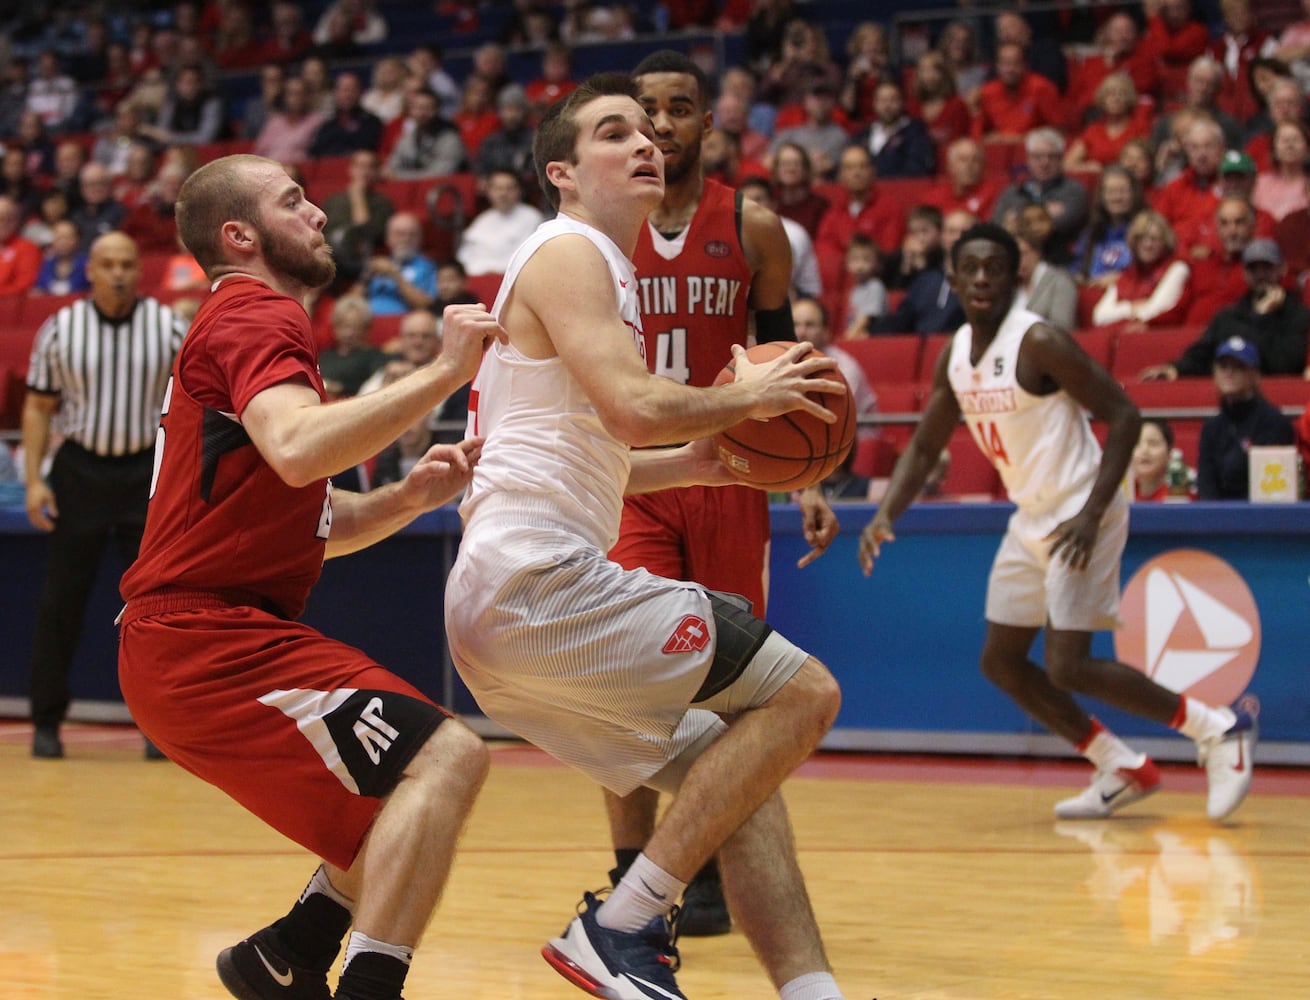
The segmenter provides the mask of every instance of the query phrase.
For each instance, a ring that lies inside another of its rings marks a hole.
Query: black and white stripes
[[[59,310],[40,327],[33,346],[27,382],[30,391],[60,395],[61,403],[55,426],[67,437],[99,456],[120,456],[145,451],[154,445],[162,400],[174,358],[182,342],[186,327],[169,307],[152,298],[140,298],[130,316],[118,321],[103,316],[87,298]]]

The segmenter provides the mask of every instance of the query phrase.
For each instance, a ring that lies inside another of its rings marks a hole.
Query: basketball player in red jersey
[[[142,731],[174,761],[223,790],[259,817],[324,860],[289,914],[219,954],[217,971],[226,988],[241,1000],[400,997],[409,960],[442,891],[460,831],[486,773],[488,757],[480,739],[405,682],[354,649],[296,622],[325,558],[364,548],[456,494],[469,482],[481,441],[433,447],[404,481],[365,495],[333,492],[327,476],[376,454],[475,374],[486,342],[504,332],[481,306],[451,306],[445,311],[444,350],[437,360],[377,393],[327,405],[304,299],[333,278],[336,268],[322,232],[326,218],[278,162],[238,155],[213,161],[189,177],[176,204],[180,236],[213,283],[176,360],[163,407],[141,557],[123,578],[119,673],[123,695]],[[352,928],[338,990],[330,994],[326,975],[348,928]]]
[[[732,344],[745,344],[753,326],[756,341],[795,340],[789,300],[792,251],[778,216],[703,174],[700,142],[713,125],[708,81],[703,71],[683,54],[666,50],[647,56],[634,71],[640,102],[651,118],[665,162],[665,196],[640,233],[634,256],[649,369],[683,384],[708,387],[731,356]],[[764,491],[743,487],[686,487],[626,498],[619,541],[609,555],[619,564],[745,596],[761,618],[765,615],[769,542],[768,497]],[[610,874],[616,885],[653,832],[659,794],[644,787],[625,798],[605,793],[617,864]],[[712,861],[687,888],[680,925],[682,935],[726,934],[731,925],[716,864]],[[838,522],[817,487],[801,494],[805,539],[812,548],[799,564],[806,565],[823,553],[837,534]]]

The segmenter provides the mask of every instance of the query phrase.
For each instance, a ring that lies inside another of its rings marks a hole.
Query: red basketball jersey
[[[638,281],[648,364],[652,372],[692,386],[709,386],[731,357],[731,344],[745,344],[751,271],[741,244],[739,195],[732,189],[706,178],[701,199],[676,255],[670,259],[657,252],[649,222],[641,228],[634,257]]]
[[[145,532],[139,557],[122,579],[120,590],[125,601],[168,587],[216,591],[237,591],[267,603],[288,617],[298,617],[321,570],[331,516],[329,488],[325,479],[298,489],[287,485],[263,459],[236,418],[259,391],[301,378],[325,398],[310,321],[300,304],[251,278],[228,278],[202,303],[177,358],[165,400],[155,451],[155,470]]]

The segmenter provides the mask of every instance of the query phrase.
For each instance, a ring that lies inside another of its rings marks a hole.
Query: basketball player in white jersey
[[[1118,625],[1120,562],[1128,530],[1128,504],[1123,481],[1140,426],[1140,414],[1118,384],[1065,333],[1025,310],[1012,307],[1018,267],[1018,245],[1007,231],[986,222],[965,231],[952,250],[956,286],[967,320],[939,359],[922,421],[897,464],[883,503],[860,537],[859,559],[867,576],[883,542],[894,540],[893,523],[917,494],[962,414],[977,445],[996,467],[1016,509],[991,569],[986,600],[987,633],[981,659],[983,673],[1039,722],[1071,743],[1096,767],[1092,782],[1081,794],[1055,804],[1056,815],[1063,819],[1102,818],[1158,789],[1160,772],[1145,754],[1136,753],[1081,708],[1072,695],[1082,694],[1173,728],[1194,739],[1209,780],[1208,815],[1217,821],[1229,815],[1245,797],[1251,784],[1251,753],[1256,737],[1253,702],[1246,708],[1214,708],[1166,689],[1128,665],[1091,656],[1092,632]],[[1044,628],[1045,671],[1029,659],[1030,646]],[[1109,427],[1104,453],[1093,435],[1086,412]]]
[[[485,714],[622,795],[644,784],[677,794],[641,854],[604,902],[587,893],[580,914],[542,952],[547,961],[579,989],[612,1000],[678,1000],[669,914],[690,879],[717,850],[732,910],[784,1000],[836,1000],[842,996],[831,973],[797,862],[778,786],[814,749],[839,708],[840,691],[826,668],[723,595],[614,564],[606,557],[617,536],[624,493],[689,484],[725,485],[730,479],[705,438],[741,420],[799,409],[832,418],[804,394],[833,362],[799,362],[807,344],[790,349],[777,364],[751,365],[737,347],[738,380],[719,388],[693,388],[647,372],[631,254],[646,216],[663,198],[663,159],[629,77],[611,74],[591,79],[549,111],[537,131],[533,151],[542,185],[560,215],[541,226],[511,259],[492,312],[508,332],[508,343],[487,354],[470,396],[470,431],[486,438],[476,478],[461,505],[464,535],[446,590],[447,635],[454,663]],[[683,447],[637,451],[629,447],[687,442]]]

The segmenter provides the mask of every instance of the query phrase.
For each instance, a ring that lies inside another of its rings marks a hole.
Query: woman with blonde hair
[[[1094,103],[1100,115],[1078,134],[1070,144],[1063,161],[1065,170],[1099,170],[1108,164],[1115,163],[1129,140],[1146,137],[1150,128],[1139,112],[1138,95],[1131,79],[1126,73],[1116,72],[1105,77],[1096,89]]]
[[[1097,303],[1093,311],[1093,325],[1104,326],[1120,323],[1136,329],[1174,325],[1182,322],[1187,310],[1190,272],[1188,265],[1175,257],[1176,239],[1172,228],[1164,217],[1152,209],[1144,209],[1135,216],[1128,229],[1127,240],[1133,259]]]

